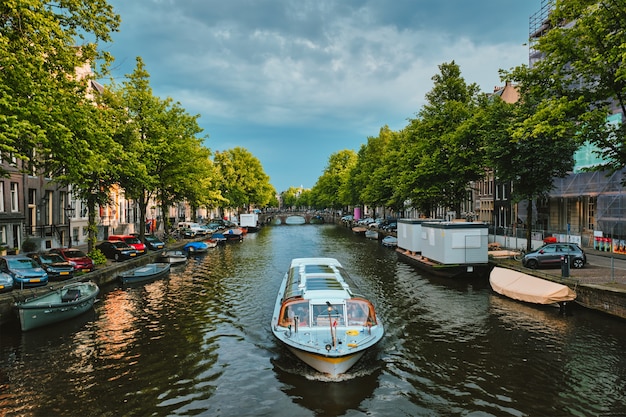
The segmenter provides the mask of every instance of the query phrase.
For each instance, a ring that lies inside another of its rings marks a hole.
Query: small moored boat
[[[383,246],[390,247],[397,247],[398,241],[398,239],[394,236],[389,235],[384,238],[383,238],[381,242]]]
[[[205,240],[204,241],[208,248],[214,248],[218,245],[218,241],[210,238]]]
[[[119,279],[123,284],[134,283],[157,279],[165,276],[170,273],[171,264],[167,263],[152,263],[126,271],[119,274]]]
[[[187,254],[183,251],[179,250],[167,250],[162,252],[159,256],[159,262],[173,264],[177,264],[176,265],[184,263],[188,260]]]
[[[209,249],[209,245],[203,241],[194,241],[188,243],[183,246],[183,250],[190,254],[196,254],[205,253]]]
[[[366,351],[381,340],[384,333],[384,329],[375,312],[374,306],[367,299],[353,295],[346,280],[349,276],[338,261],[332,258],[297,258],[292,260],[289,270],[284,277],[277,296],[271,323],[272,332],[283,344],[301,360],[318,371],[334,377],[348,371],[363,355]]]
[[[369,229],[365,231],[365,237],[369,239],[377,240],[379,239],[379,235],[378,231],[374,230],[369,230]]]
[[[365,227],[360,226],[356,226],[352,228],[353,233],[358,235],[362,235],[364,236],[366,231],[369,230]]]
[[[16,303],[16,306],[22,331],[26,331],[54,323],[73,318],[87,311],[92,307],[99,292],[99,287],[92,281],[71,283],[45,294],[20,302]]]
[[[562,308],[565,303],[575,300],[577,294],[566,285],[529,275],[522,272],[500,267],[494,267],[490,274],[490,283],[493,290],[497,293],[515,300],[542,305],[559,304]]]

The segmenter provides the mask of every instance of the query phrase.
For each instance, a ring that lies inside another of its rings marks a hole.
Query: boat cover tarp
[[[494,267],[490,275],[490,283],[493,290],[500,294],[516,300],[532,303],[541,304],[551,304],[560,302],[573,301],[576,297],[576,293],[566,285],[561,284],[529,275],[522,272],[504,268]]]

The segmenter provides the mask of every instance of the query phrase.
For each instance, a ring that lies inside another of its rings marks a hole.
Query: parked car
[[[145,254],[147,251],[146,245],[136,236],[132,235],[111,235],[108,237],[108,241],[121,241],[126,243],[133,248],[136,249],[138,255]]]
[[[577,245],[573,243],[554,243],[545,245],[524,255],[522,259],[522,264],[526,267],[533,269],[543,267],[560,267],[561,265],[563,256],[569,255],[570,266],[574,268],[582,268],[586,263],[586,256],[583,250]]]
[[[153,235],[145,235],[144,238],[144,243],[148,249],[153,250],[160,250],[165,248],[165,243],[162,241],[157,237]]]
[[[71,263],[74,267],[76,272],[81,272],[86,273],[94,270],[95,268],[94,264],[92,259],[85,254],[82,250],[75,248],[54,248],[47,251],[50,253],[54,253],[58,254],[65,260]]]
[[[13,280],[12,276],[8,273],[4,272],[0,272],[0,292],[4,292],[12,290],[13,286]]]
[[[375,221],[374,219],[370,217],[367,217],[357,221],[357,224],[363,226],[367,226],[371,223]]]
[[[368,228],[374,229],[381,228],[383,225],[385,220],[381,218],[376,218],[372,223],[371,221],[368,225]]]
[[[114,261],[119,261],[133,258],[137,256],[137,250],[133,248],[126,243],[122,241],[105,241],[95,246],[104,254],[106,258],[116,260]]]
[[[383,226],[382,227],[383,230],[387,231],[392,232],[397,230],[397,221],[394,220],[389,222]]]
[[[191,222],[179,222],[178,227],[181,231],[185,237],[195,237],[196,235],[203,236],[207,234],[206,228],[202,227],[199,223]]]
[[[7,255],[0,258],[0,271],[10,274],[13,279],[13,286],[16,288],[24,288],[42,286],[47,285],[48,281],[48,275],[45,270],[42,269],[40,265],[30,258],[24,255]]]
[[[70,262],[65,260],[58,253],[35,253],[27,255],[37,262],[48,274],[49,280],[63,280],[72,278],[74,275],[74,267]]]

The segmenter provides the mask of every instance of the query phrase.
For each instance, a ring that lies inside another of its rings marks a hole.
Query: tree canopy
[[[25,0],[17,2],[3,2],[0,6],[0,87],[0,152],[24,160],[29,169],[36,168],[43,160],[33,155],[46,155],[56,148],[82,139],[76,137],[76,132],[85,133],[78,122],[85,122],[83,115],[73,116],[76,111],[89,111],[78,106],[85,103],[87,83],[76,75],[76,69],[101,63],[100,70],[105,71],[110,60],[110,56],[98,48],[98,43],[110,41],[110,33],[118,28],[119,18],[105,0],[70,0],[52,3],[39,0]],[[0,167],[0,176],[6,174]]]

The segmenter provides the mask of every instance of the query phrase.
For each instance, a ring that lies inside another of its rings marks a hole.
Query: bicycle
[[[519,250],[514,252],[514,259],[517,261],[521,261],[526,254],[527,252],[528,251],[524,248],[520,248]]]

